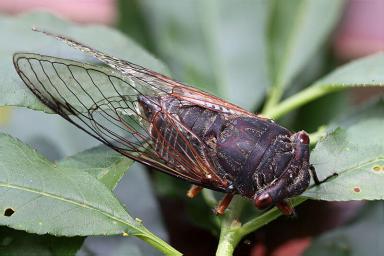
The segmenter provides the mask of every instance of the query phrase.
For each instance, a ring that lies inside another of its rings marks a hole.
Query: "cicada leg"
[[[288,200],[283,200],[283,201],[276,203],[276,206],[284,215],[289,216],[296,216],[294,208],[292,206]]]
[[[325,182],[334,177],[338,176],[338,174],[336,173],[332,173],[334,174],[330,175],[324,179],[320,181],[318,177],[314,166],[310,164],[309,169],[313,178],[315,184],[318,185],[319,185]]]
[[[219,203],[217,207],[215,209],[215,214],[219,215],[223,215],[224,213],[224,212],[229,205],[234,195],[235,194],[229,193],[224,196],[224,197]]]
[[[187,193],[187,197],[192,198],[193,198],[198,195],[198,194],[203,188],[199,186],[195,185],[192,185],[188,191]]]

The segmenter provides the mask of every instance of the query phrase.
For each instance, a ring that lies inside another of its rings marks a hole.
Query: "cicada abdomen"
[[[14,63],[16,70],[24,82],[39,100],[56,113],[108,146],[126,156],[166,173],[190,182],[195,185],[188,193],[192,198],[202,187],[228,193],[216,209],[218,213],[223,213],[235,193],[254,200],[255,206],[261,209],[275,204],[286,214],[291,214],[293,210],[286,201],[290,197],[301,194],[309,185],[310,178],[309,171],[315,173],[309,162],[309,137],[304,131],[293,133],[268,119],[251,113],[237,106],[202,91],[175,81],[168,77],[129,62],[112,57],[68,38],[44,32],[79,50],[91,55],[109,66],[105,67],[31,53],[18,53],[14,55]],[[320,183],[315,175],[315,183]]]

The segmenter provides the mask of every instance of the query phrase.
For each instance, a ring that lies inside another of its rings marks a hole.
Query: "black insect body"
[[[175,98],[169,96],[161,97],[151,97],[139,96],[139,102],[148,121],[152,124],[150,132],[156,141],[156,149],[163,158],[169,161],[169,165],[173,164],[172,158],[168,154],[168,149],[163,147],[160,138],[164,138],[171,145],[182,145],[187,143],[174,143],[179,138],[175,129],[182,132],[208,166],[214,166],[218,176],[228,183],[227,188],[220,191],[242,195],[255,200],[257,208],[264,208],[276,203],[288,214],[292,213],[284,202],[286,198],[301,194],[308,186],[310,181],[309,168],[309,137],[304,131],[294,134],[270,120],[252,117],[243,117],[219,112],[194,105],[190,106]],[[172,115],[181,127],[173,127],[163,116],[163,112]],[[194,156],[186,147],[176,149],[190,157]],[[208,185],[211,177],[209,172],[206,177],[201,179],[207,183],[206,187],[216,190],[218,189]]]
[[[313,168],[309,163],[309,137],[304,131],[293,133],[268,119],[251,113],[237,106],[202,91],[175,81],[158,73],[126,61],[114,58],[70,39],[44,32],[96,58],[110,67],[105,67],[31,53],[15,53],[14,58],[15,69],[29,89],[50,109],[100,141],[126,156],[194,184],[187,194],[193,198],[203,187],[227,193],[216,209],[217,213],[222,214],[230,202],[235,193],[251,199],[259,209],[275,205],[286,214],[292,214],[293,210],[286,200],[301,193],[309,186],[311,171],[314,175],[315,182],[319,183]]]

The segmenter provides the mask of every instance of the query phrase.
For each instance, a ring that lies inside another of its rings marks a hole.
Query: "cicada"
[[[275,205],[286,215],[293,214],[293,209],[289,203],[288,199],[301,193],[309,186],[311,170],[317,183],[319,183],[314,169],[310,164],[309,135],[303,131],[294,133],[265,117],[254,114],[224,100],[138,65],[108,55],[64,36],[43,32],[103,62],[104,66],[83,63],[71,60],[31,53],[14,53],[13,60],[17,73],[35,96],[50,109],[98,140],[125,156],[193,184],[187,195],[194,198],[203,187],[222,192],[226,194],[217,207],[216,212],[222,215],[236,193],[252,200],[256,207],[262,209]]]

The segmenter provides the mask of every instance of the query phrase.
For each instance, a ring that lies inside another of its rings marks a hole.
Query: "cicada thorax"
[[[240,194],[251,197],[259,190],[271,183],[275,179],[279,177],[289,162],[293,155],[289,140],[291,133],[287,130],[270,121],[266,121],[247,117],[236,117],[227,121],[225,128],[224,128],[217,141],[218,153],[218,160],[221,167],[231,174],[234,179],[234,185]]]

